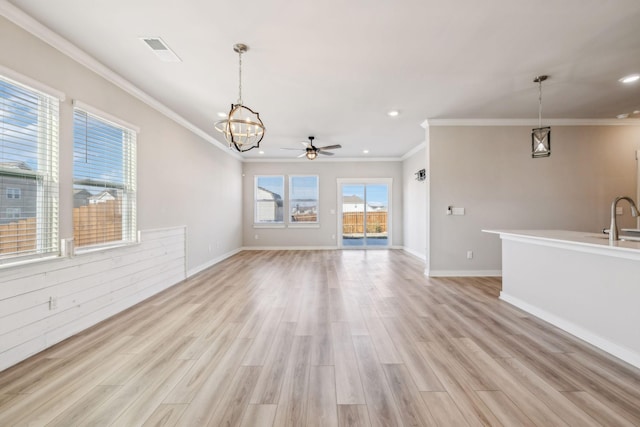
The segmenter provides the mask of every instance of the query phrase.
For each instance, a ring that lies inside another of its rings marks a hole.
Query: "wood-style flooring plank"
[[[366,402],[354,347],[353,344],[350,326],[343,322],[335,322],[331,324],[332,330],[333,347],[335,354],[335,374],[337,401],[338,404],[342,405],[365,404]]]
[[[370,427],[371,425],[369,418],[367,407],[366,405],[338,405],[338,421],[339,427]]]
[[[240,252],[164,291],[0,373],[0,426],[27,425],[201,426],[230,425],[247,427],[300,426],[391,426],[396,425],[479,426],[522,425],[594,427],[640,425],[640,371],[499,299],[500,278],[470,277],[425,278],[424,264],[400,250],[353,250],[257,251]]]
[[[309,388],[306,423],[306,427],[338,427],[338,418],[336,398],[335,371],[333,366],[312,366],[310,371]]]

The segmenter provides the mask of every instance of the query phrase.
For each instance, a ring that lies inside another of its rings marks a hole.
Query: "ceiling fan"
[[[314,160],[318,154],[327,155],[334,155],[334,153],[327,150],[332,150],[342,148],[340,144],[326,146],[322,147],[317,147],[313,145],[314,136],[308,136],[309,142],[300,142],[306,147],[302,149],[294,148],[281,148],[287,150],[302,150],[305,152],[296,157],[298,158],[306,156],[310,160]]]

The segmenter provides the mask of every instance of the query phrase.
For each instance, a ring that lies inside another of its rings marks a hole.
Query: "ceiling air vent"
[[[181,60],[167,45],[161,38],[157,37],[141,37],[140,39],[150,48],[159,59],[165,62],[181,62]]]

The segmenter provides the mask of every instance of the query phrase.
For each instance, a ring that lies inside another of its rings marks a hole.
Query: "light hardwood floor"
[[[640,425],[640,371],[499,300],[499,278],[425,278],[421,262],[401,251],[355,251],[245,251],[114,317],[0,374],[0,426],[21,425],[73,426],[113,425],[118,426],[396,426],[500,426],[621,426]]]

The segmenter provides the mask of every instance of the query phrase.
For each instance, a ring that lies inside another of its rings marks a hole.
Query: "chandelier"
[[[550,127],[542,127],[541,121],[542,113],[542,82],[548,79],[548,75],[542,75],[535,78],[533,81],[539,85],[539,127],[532,129],[532,158],[549,157],[551,153],[550,144],[550,137],[551,131]]]
[[[215,129],[222,132],[230,148],[234,148],[241,153],[260,146],[259,145],[264,136],[265,126],[260,118],[259,113],[244,105],[242,99],[242,54],[248,51],[249,47],[244,44],[236,44],[232,47],[239,57],[239,94],[237,102],[232,105],[226,119],[215,122]]]

